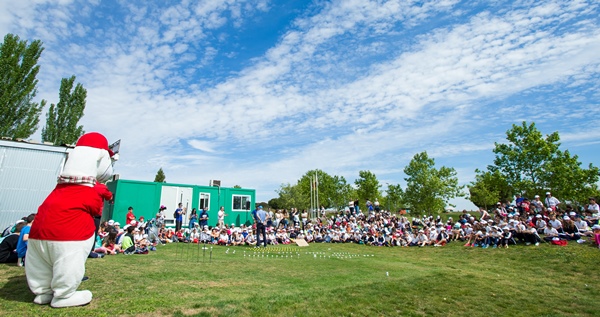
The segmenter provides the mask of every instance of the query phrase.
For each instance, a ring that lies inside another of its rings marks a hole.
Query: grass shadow
[[[20,302],[26,302],[24,303],[33,302],[34,296],[30,291],[26,280],[26,276],[24,275],[10,276],[7,281],[0,289],[0,298],[7,301]]]

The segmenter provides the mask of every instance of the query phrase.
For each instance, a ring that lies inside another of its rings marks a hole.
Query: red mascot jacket
[[[29,237],[33,239],[56,241],[80,241],[87,240],[95,234],[94,216],[101,216],[103,207],[103,199],[112,200],[112,194],[105,185],[99,183],[92,187],[83,185],[63,183],[64,184],[58,184],[38,209],[38,212],[32,225]]]

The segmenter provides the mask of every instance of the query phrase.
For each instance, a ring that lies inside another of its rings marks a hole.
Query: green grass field
[[[32,304],[33,296],[27,287],[23,267],[0,265],[0,315],[5,316],[600,316],[600,251],[588,244],[578,245],[572,242],[566,247],[543,245],[537,246],[518,246],[507,249],[466,248],[457,242],[441,248],[384,248],[347,244],[313,244],[306,248],[290,247],[272,248],[261,254],[248,247],[214,247],[211,261],[207,250],[205,258],[196,245],[175,245],[159,246],[158,251],[145,255],[120,255],[87,260],[87,275],[91,278],[81,284],[80,289],[90,289],[94,295],[92,304],[82,307],[59,309]]]

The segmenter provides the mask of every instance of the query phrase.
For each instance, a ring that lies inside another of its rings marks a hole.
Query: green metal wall
[[[148,182],[121,179],[107,184],[114,196],[114,201],[105,203],[102,220],[107,220],[112,219],[124,224],[126,218],[127,210],[129,206],[133,207],[135,216],[139,219],[140,216],[144,216],[146,220],[153,218],[156,214],[160,205],[162,188],[165,186],[192,188],[193,192],[191,202],[191,206],[188,206],[188,216],[192,208],[198,208],[200,201],[200,193],[206,193],[210,194],[209,206],[209,226],[214,226],[217,222],[217,214],[220,207],[223,206],[227,215],[224,223],[229,224],[233,223],[237,226],[243,223],[249,224],[253,222],[249,211],[232,211],[232,201],[234,195],[241,195],[250,196],[252,209],[255,203],[255,189],[223,188],[206,186]],[[166,213],[167,217],[172,217],[174,209],[169,209]]]

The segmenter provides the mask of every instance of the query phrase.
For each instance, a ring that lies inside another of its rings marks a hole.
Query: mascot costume
[[[33,302],[41,305],[48,304],[56,308],[85,305],[92,301],[92,294],[89,290],[77,291],[85,272],[85,263],[93,246],[96,229],[93,216],[101,216],[104,200],[112,200],[112,194],[103,183],[107,182],[113,174],[112,165],[117,158],[109,149],[107,140],[101,133],[91,132],[80,137],[75,147],[69,154],[63,170],[58,179],[58,184],[39,208],[30,232],[25,268],[28,286],[36,296]]]

